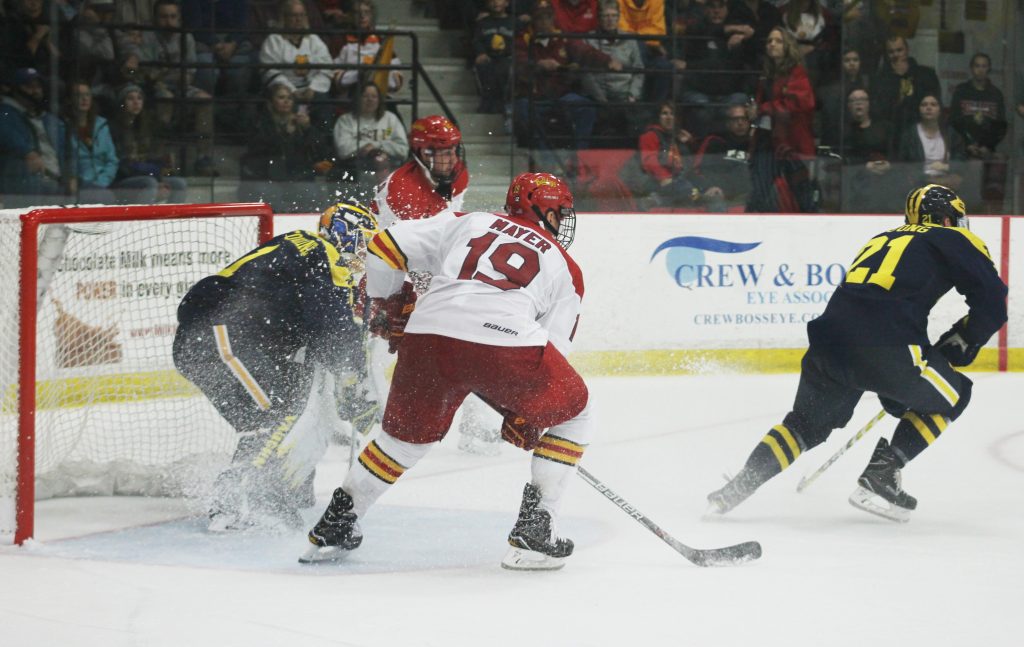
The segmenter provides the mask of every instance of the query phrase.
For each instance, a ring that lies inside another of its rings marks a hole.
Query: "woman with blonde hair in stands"
[[[782,28],[773,28],[766,39],[764,71],[758,83],[755,102],[749,106],[749,112],[755,129],[751,165],[751,194],[747,206],[747,212],[816,212],[815,190],[810,178],[808,162],[815,157],[815,144],[812,129],[815,102],[814,95],[796,40]]]

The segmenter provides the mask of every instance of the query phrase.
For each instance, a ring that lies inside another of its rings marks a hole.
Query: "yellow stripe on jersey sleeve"
[[[407,258],[389,232],[386,230],[376,235],[370,242],[367,247],[368,251],[376,256],[395,269],[408,272]]]

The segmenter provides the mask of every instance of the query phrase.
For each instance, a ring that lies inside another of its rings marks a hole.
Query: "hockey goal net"
[[[177,306],[184,293],[199,279],[219,270],[272,235],[272,214],[267,204],[179,205],[0,210],[0,273],[6,285],[0,291],[0,542],[20,543],[33,535],[35,499],[60,496],[120,494],[174,496],[189,493],[229,460],[235,441],[233,432],[201,394],[174,370],[171,354]]]

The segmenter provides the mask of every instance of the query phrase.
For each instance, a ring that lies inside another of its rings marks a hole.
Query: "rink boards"
[[[828,299],[861,247],[876,234],[902,224],[900,215],[596,214],[579,215],[576,236],[570,251],[583,270],[586,287],[583,310],[571,360],[587,374],[681,374],[723,370],[762,372],[796,372],[806,345],[806,323],[822,312]],[[1007,370],[1024,370],[1024,344],[1021,277],[1024,257],[1024,218],[971,216],[971,230],[986,243],[997,269],[1009,286],[1009,321],[1003,335],[993,337],[972,369],[997,370],[1001,347]],[[953,290],[934,309],[929,332],[933,340],[967,312],[964,299]],[[316,226],[311,216],[277,216],[276,231]]]

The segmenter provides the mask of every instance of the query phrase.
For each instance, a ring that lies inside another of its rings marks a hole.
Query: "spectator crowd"
[[[950,102],[944,105],[937,71],[912,57],[909,44],[917,29],[917,18],[897,15],[887,3],[853,0],[533,0],[509,5],[509,0],[464,1],[462,13],[476,11],[474,24],[465,25],[468,63],[475,69],[481,98],[479,112],[505,112],[520,145],[536,150],[538,163],[573,175],[573,160],[543,154],[561,148],[575,150],[581,178],[592,181],[594,194],[608,193],[609,181],[637,199],[632,206],[746,210],[756,212],[805,212],[823,209],[886,210],[921,181],[942,182],[986,203],[988,212],[1004,209],[1008,157],[997,150],[1008,129],[1005,99],[989,78],[991,58],[981,51],[970,58],[970,78],[956,87]],[[595,171],[593,161],[603,157],[590,149],[618,149],[635,147],[635,155],[604,154],[606,168]],[[850,202],[826,204],[822,196],[841,182]],[[596,208],[612,208],[622,201],[598,202]]]
[[[333,195],[332,183],[348,182],[351,198],[364,194],[408,156],[405,126],[394,110],[388,110],[389,94],[402,88],[404,77],[394,52],[394,37],[378,34],[373,0],[217,0],[0,0],[0,201],[6,206],[60,202],[125,203],[181,202],[187,200],[189,181],[218,176],[237,165],[239,200],[266,200],[282,210],[319,210]],[[245,147],[236,160],[218,159],[214,144],[227,142]]]
[[[910,50],[916,21],[893,19],[883,2],[859,0],[416,0],[444,28],[461,30],[463,54],[477,81],[479,113],[503,114],[507,132],[532,153],[533,166],[573,178],[581,195],[608,193],[609,180],[633,207],[778,212],[847,209],[849,204],[827,204],[822,195],[856,196],[856,211],[891,210],[892,201],[924,181],[942,183],[985,202],[989,212],[1005,208],[1008,156],[1000,151],[1013,112],[991,79],[992,59],[981,51],[971,56],[969,73],[945,105],[936,70],[917,61]],[[139,203],[187,200],[189,185],[237,168],[240,200],[266,200],[283,209],[318,210],[341,182],[363,196],[409,157],[409,143],[394,97],[409,82],[391,35],[378,30],[378,6],[367,0],[0,0],[0,193],[5,206],[54,201],[71,194],[80,202]],[[244,145],[236,165],[217,158],[214,136]]]

